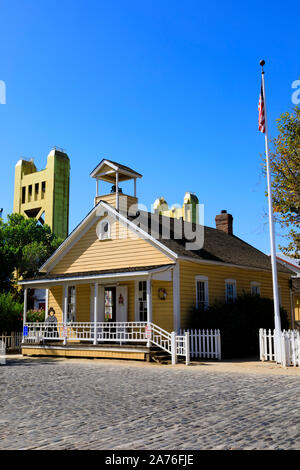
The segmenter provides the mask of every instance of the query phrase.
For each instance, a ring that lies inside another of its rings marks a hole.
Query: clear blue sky
[[[266,84],[270,134],[275,135],[275,120],[281,113],[292,109],[291,83],[300,77],[299,36],[299,3],[288,1],[213,1],[117,0],[110,1],[94,0],[1,0],[0,59],[0,80],[5,81],[7,90],[6,105],[0,105],[0,145],[1,167],[0,207],[4,207],[4,215],[13,211],[14,166],[20,157],[34,158],[38,169],[44,169],[47,154],[54,145],[66,149],[71,161],[70,229],[74,228],[92,207],[95,193],[95,184],[88,174],[104,156],[132,167],[145,176],[138,183],[138,196],[149,208],[157,196],[164,195],[169,204],[182,203],[185,190],[194,191],[205,206],[205,225],[214,226],[214,216],[224,208],[234,215],[234,233],[263,251],[269,253],[269,238],[267,220],[266,182],[261,173],[261,155],[264,151],[264,136],[257,131],[257,110],[260,82],[259,59],[266,59]]]

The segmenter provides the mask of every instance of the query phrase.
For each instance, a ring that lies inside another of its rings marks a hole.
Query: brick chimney
[[[233,217],[230,213],[229,215],[226,210],[222,210],[220,214],[215,216],[216,227],[217,229],[222,231],[230,235],[233,235]]]

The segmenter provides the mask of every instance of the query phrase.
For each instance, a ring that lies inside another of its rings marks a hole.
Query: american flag
[[[265,133],[265,114],[264,99],[263,88],[261,83],[261,90],[259,100],[258,109],[259,113],[258,120],[258,130],[263,133]]]

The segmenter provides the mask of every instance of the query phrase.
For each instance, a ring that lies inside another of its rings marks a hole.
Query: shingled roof
[[[236,236],[228,234],[220,230],[205,226],[203,227],[204,242],[202,247],[197,250],[190,250],[186,249],[186,244],[192,241],[184,237],[184,233],[191,233],[196,231],[196,224],[188,222],[181,222],[182,229],[179,228],[178,220],[159,215],[159,234],[158,241],[174,252],[179,256],[186,257],[196,260],[210,261],[267,270],[271,270],[271,262],[270,257],[265,254]],[[151,224],[149,221],[153,214],[141,211],[137,214],[142,223],[142,228],[151,234]],[[278,272],[293,274],[290,270],[281,264],[277,263]],[[162,235],[164,228],[170,226],[170,238],[163,238]],[[134,221],[137,217],[129,217],[130,221]],[[183,230],[183,236],[178,231]]]
[[[156,239],[161,245],[165,246],[169,253],[191,260],[231,265],[271,271],[271,262],[270,257],[234,235],[230,235],[218,229],[198,225],[188,222],[183,222],[182,219],[175,219],[160,215],[157,220],[158,232],[154,237],[152,231],[153,227],[152,225],[154,214],[143,211],[138,211],[133,217],[120,212],[120,220],[132,222],[149,235]],[[98,208],[102,205],[112,211],[113,215],[118,217],[117,212],[114,208],[104,201],[99,200],[97,204],[88,214],[56,251],[44,264],[41,268],[40,272],[47,270],[54,258],[58,256],[68,245],[80,230],[96,215]],[[194,241],[186,238],[185,234],[195,232],[197,228],[203,230],[204,239],[203,244],[197,249],[188,249],[187,244]],[[277,262],[277,268],[279,272],[293,275],[294,273],[285,266]],[[169,232],[170,232],[167,238],[163,238],[163,233]]]
[[[55,274],[44,273],[34,277],[23,280],[20,284],[24,284],[29,283],[33,281],[37,281],[62,280],[66,280],[80,277],[84,278],[95,277],[103,275],[118,274],[122,273],[123,274],[134,274],[134,273],[138,274],[145,271],[153,271],[157,270],[161,268],[167,269],[173,266],[173,263],[168,265],[151,265],[125,268],[121,268],[101,270],[85,271],[68,273],[60,274],[55,273]]]

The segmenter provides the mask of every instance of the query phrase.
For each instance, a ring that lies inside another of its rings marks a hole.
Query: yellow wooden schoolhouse
[[[272,298],[272,278],[270,258],[233,234],[233,217],[224,210],[216,216],[216,228],[206,227],[183,215],[180,219],[158,205],[153,213],[141,210],[138,204],[137,191],[137,181],[143,176],[129,167],[104,158],[90,175],[96,180],[96,195],[92,209],[41,268],[39,276],[22,282],[24,289],[24,330],[22,354],[147,359],[153,347],[170,353],[174,363],[176,358],[187,353],[187,337],[178,333],[187,326],[191,307],[198,305],[206,306],[220,299],[232,300],[239,294],[250,292]],[[44,324],[28,323],[26,319],[27,293],[30,288],[46,288],[46,311],[55,310],[54,323],[48,317]],[[290,314],[290,285],[291,271],[281,264],[277,264],[281,304]],[[123,194],[120,185],[127,180],[132,180],[132,195]],[[112,186],[108,194],[98,194],[106,182]]]

